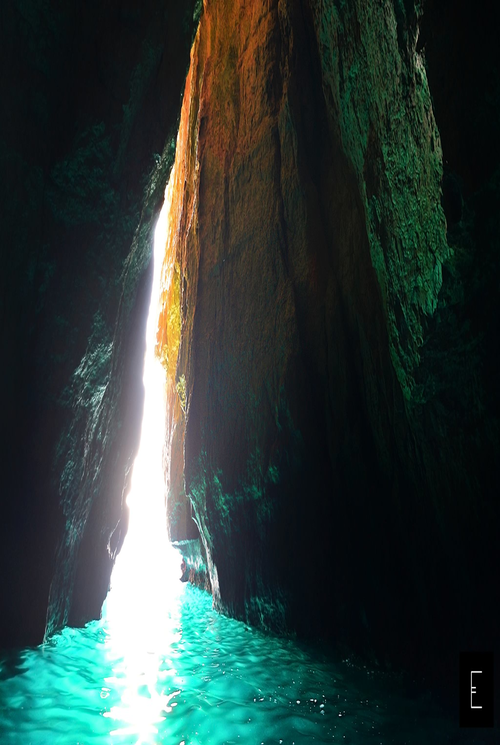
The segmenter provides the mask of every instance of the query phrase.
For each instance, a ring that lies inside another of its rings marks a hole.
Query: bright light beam
[[[161,271],[166,239],[168,204],[166,199],[155,231],[154,252],[154,272],[151,298],[146,331],[146,346],[143,379],[145,391],[144,409],[139,450],[134,463],[130,492],[126,500],[130,510],[129,528],[123,547],[117,558],[111,579],[111,588],[103,610],[114,636],[125,636],[129,648],[133,638],[148,640],[148,646],[158,648],[165,623],[172,592],[180,586],[179,554],[171,547],[167,534],[163,462],[163,450],[165,438],[165,371],[154,353],[161,291]]]
[[[124,682],[120,704],[103,714],[121,725],[111,731],[112,735],[137,734],[139,743],[148,742],[157,731],[157,726],[171,709],[168,702],[172,695],[166,696],[159,681],[160,666],[172,644],[181,637],[178,599],[185,587],[180,581],[180,555],[170,544],[167,533],[163,460],[165,436],[165,371],[154,353],[161,291],[161,272],[168,228],[167,223],[170,191],[167,187],[166,198],[155,232],[153,285],[147,323],[143,380],[145,391],[144,409],[139,450],[134,463],[130,492],[127,498],[130,514],[128,532],[112,573],[110,590],[103,606],[102,615],[107,630],[110,652],[115,659],[120,659],[121,677]]]

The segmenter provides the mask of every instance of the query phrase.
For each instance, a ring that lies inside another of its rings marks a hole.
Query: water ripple
[[[436,709],[429,697],[407,700],[399,690],[397,682],[370,670],[358,670],[327,658],[320,649],[307,648],[291,641],[267,636],[212,611],[210,596],[188,585],[171,612],[171,642],[161,655],[149,653],[138,657],[114,645],[105,621],[89,623],[84,629],[65,629],[42,648],[23,650],[17,657],[0,660],[0,744],[7,745],[228,745],[235,743],[286,745],[352,743],[356,745],[412,745],[475,742],[462,736],[456,722],[450,721]]]

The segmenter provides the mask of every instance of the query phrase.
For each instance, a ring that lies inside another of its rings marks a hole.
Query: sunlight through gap
[[[103,614],[107,619],[114,637],[125,637],[128,646],[133,643],[155,649],[161,644],[165,628],[169,605],[179,591],[180,563],[179,553],[169,543],[167,532],[163,459],[163,450],[165,438],[165,371],[154,352],[155,348],[161,289],[161,275],[168,225],[168,200],[166,198],[155,230],[154,251],[154,271],[151,298],[147,322],[143,380],[145,391],[144,409],[139,450],[134,463],[130,492],[127,498],[130,514],[128,533],[112,573],[110,591],[103,607]]]
[[[138,735],[138,743],[147,742],[171,708],[170,699],[176,694],[164,695],[159,680],[160,670],[172,644],[180,639],[179,598],[185,587],[180,581],[180,555],[168,541],[163,460],[165,436],[165,371],[155,354],[155,348],[161,290],[161,274],[168,229],[168,218],[171,189],[167,187],[165,200],[155,231],[153,263],[154,269],[151,298],[147,322],[143,380],[145,391],[144,409],[139,449],[134,463],[130,492],[127,498],[130,515],[128,532],[112,573],[109,592],[102,609],[109,651],[122,657],[120,678],[125,681],[120,704],[104,714],[121,725],[111,735]]]

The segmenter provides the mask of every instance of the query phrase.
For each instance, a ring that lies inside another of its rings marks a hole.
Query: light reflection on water
[[[210,596],[195,588],[183,585],[169,611],[168,644],[160,651],[147,652],[147,645],[135,654],[126,653],[113,640],[106,621],[92,622],[82,629],[65,629],[42,648],[26,650],[0,664],[0,744],[5,745],[91,745],[99,743],[118,745],[220,745],[224,743],[273,743],[285,745],[304,743],[407,744],[481,743],[438,712],[430,697],[406,698],[399,681],[324,658],[320,648],[307,648],[290,640],[268,637],[212,610]]]
[[[119,701],[103,712],[103,716],[113,723],[114,729],[110,729],[110,737],[134,736],[133,742],[142,743],[157,742],[154,738],[161,724],[178,703],[174,699],[181,691],[166,689],[176,672],[173,660],[182,638],[181,599],[185,588],[176,576],[180,574],[180,555],[176,550],[165,546],[162,566],[166,575],[156,575],[157,585],[151,598],[152,591],[147,582],[147,597],[142,599],[136,582],[131,584],[128,598],[126,594],[130,561],[126,559],[121,579],[116,579],[116,568],[120,573],[120,563],[114,568],[115,586],[109,594],[103,607],[103,624],[106,652],[114,673],[105,681],[109,686],[109,691],[119,691]],[[170,581],[166,581],[165,576],[170,576]]]

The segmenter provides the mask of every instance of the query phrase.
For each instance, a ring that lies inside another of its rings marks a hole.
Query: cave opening
[[[129,511],[128,531],[112,572],[109,592],[103,604],[102,615],[107,621],[114,639],[128,648],[145,648],[148,652],[157,651],[165,644],[164,636],[169,627],[167,620],[171,603],[179,589],[180,559],[178,551],[172,547],[168,536],[166,501],[165,434],[166,381],[165,370],[156,351],[159,308],[162,291],[162,268],[166,243],[169,201],[167,186],[166,198],[155,229],[153,255],[153,275],[146,329],[143,380],[145,396],[139,448],[134,462],[130,489],[126,501]]]
[[[180,581],[180,554],[170,543],[167,522],[165,469],[165,370],[156,351],[159,310],[162,288],[161,280],[168,221],[168,186],[166,196],[155,230],[152,261],[153,274],[146,329],[143,377],[144,403],[139,448],[134,461],[130,490],[126,499],[129,512],[128,530],[122,547],[116,559],[110,581],[110,588],[102,607],[101,620],[105,634],[106,657],[115,661],[112,678],[121,687],[120,696],[103,713],[103,717],[111,721],[110,735],[116,738],[139,737],[139,742],[150,742],[158,732],[158,727],[176,703],[171,704],[178,691],[166,693],[162,684],[165,656],[181,636],[179,624],[179,603],[184,587]],[[106,680],[100,696],[108,698],[110,680]]]

